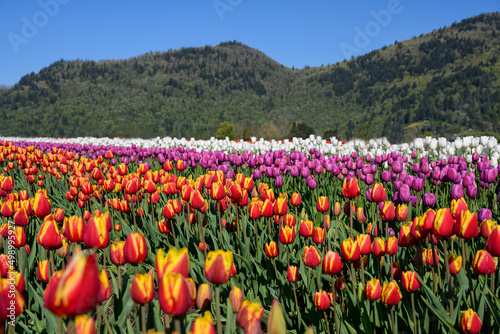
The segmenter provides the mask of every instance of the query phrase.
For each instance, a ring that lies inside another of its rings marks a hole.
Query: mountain
[[[455,134],[486,132],[500,132],[500,13],[488,13],[467,19],[449,26],[330,66],[308,67],[298,70],[285,67],[259,51],[237,42],[226,42],[213,47],[185,48],[163,52],[153,52],[125,60],[87,61],[58,61],[36,73],[28,74],[12,87],[0,89],[0,135],[9,135],[68,137],[91,136],[155,137],[164,136],[207,138],[214,136],[220,123],[227,121],[234,124],[237,137],[291,138],[294,134],[334,135],[341,139],[387,136],[391,142],[399,142],[426,134],[449,137]]]

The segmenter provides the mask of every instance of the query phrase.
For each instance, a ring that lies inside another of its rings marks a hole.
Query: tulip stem
[[[356,294],[356,276],[354,270],[354,266],[353,261],[351,261],[350,266],[350,271],[352,283],[353,295],[355,298]]]
[[[411,293],[411,301],[412,311],[414,327],[414,333],[418,333],[417,330],[416,315],[415,308],[414,297],[414,293]]]
[[[131,201],[132,210],[132,214],[134,223],[134,233],[137,232],[137,227],[135,214],[134,201]]]
[[[254,220],[254,231],[255,237],[256,255],[257,261],[259,261],[259,241],[257,225],[257,220]]]
[[[177,222],[177,224],[175,227],[173,223],[172,225],[172,232],[173,236],[176,249],[179,249],[177,240],[176,235],[175,229],[177,226],[180,227],[180,218],[178,214],[176,218]]]
[[[142,333],[146,334],[146,308],[145,310],[146,306],[145,304],[140,306],[141,310],[141,317]],[[104,317],[105,319],[107,318],[105,317]]]
[[[349,220],[350,218],[350,237],[353,241],[354,240],[353,235],[353,214],[352,205],[352,201],[348,201],[350,215]]]
[[[216,284],[215,288],[216,308],[216,316],[217,328],[217,332],[218,334],[222,334],[221,314],[220,311],[220,286]]]
[[[76,334],[76,326],[75,317],[71,317],[69,322],[69,326],[70,332],[72,334]]]
[[[184,334],[184,325],[183,318],[177,316],[175,317],[174,318],[174,324],[175,332],[179,334]]]
[[[331,278],[332,289],[333,301],[334,317],[336,332],[334,333],[340,333],[339,331],[339,327],[337,314],[336,307],[336,298],[337,300],[335,285],[335,280],[333,274]]]
[[[391,307],[391,322],[392,330],[393,334],[396,334],[395,324],[394,313],[393,307]]]
[[[207,251],[205,241],[203,226],[203,218],[201,212],[198,212],[198,218],[199,234],[199,238],[203,244],[204,248],[204,254],[206,260],[207,255]],[[177,245],[177,241],[176,244],[176,248],[178,248]]]
[[[338,234],[338,216],[336,216],[336,224],[335,231],[334,244],[334,248],[336,244],[337,244]]]
[[[220,212],[220,206],[219,208],[220,203],[217,203],[217,209],[219,225],[220,233],[220,237],[221,249],[223,248],[223,244],[222,229],[222,222]]]
[[[467,272],[469,283],[469,288],[471,296],[473,308],[474,310],[476,309],[475,302],[475,297],[473,288],[473,284],[471,274],[470,266],[469,265]],[[467,257],[469,256],[468,243],[465,243],[465,254]],[[463,260],[463,263],[465,263],[466,259],[465,257]],[[462,238],[462,243],[464,243],[463,239]]]
[[[117,267],[117,274],[118,284],[118,288],[119,294],[121,294],[122,286],[122,280],[120,271],[121,266],[119,264]]]
[[[62,334],[62,318],[60,317],[56,317],[57,321],[56,319],[57,323],[57,332],[58,334]]]
[[[450,314],[450,318],[452,318],[453,310],[453,288],[451,280],[449,265],[448,257],[447,240],[443,240],[443,244],[444,248],[445,256],[444,260],[445,264],[446,275],[448,287],[449,301]]]
[[[327,330],[327,333],[330,334],[329,324],[328,319],[326,312],[327,311],[323,311],[325,321]]]
[[[361,267],[361,278],[363,288],[365,286],[364,269],[364,261],[365,255],[361,255],[360,257]]]
[[[54,275],[55,271],[55,266],[53,254],[53,250],[51,250],[49,251],[50,261],[50,266],[51,278]]]

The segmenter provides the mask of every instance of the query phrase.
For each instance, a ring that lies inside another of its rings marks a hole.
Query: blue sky
[[[440,1],[420,0],[396,0],[370,1],[366,0],[266,1],[256,0],[168,0],[118,1],[100,0],[5,0],[0,3],[0,84],[13,85],[25,74],[36,72],[57,60],[88,59],[96,60],[129,58],[151,51],[165,51],[182,47],[216,45],[222,41],[237,40],[261,51],[285,66],[298,68],[331,64],[358,55],[428,32],[481,13],[500,11],[500,0],[444,0]]]

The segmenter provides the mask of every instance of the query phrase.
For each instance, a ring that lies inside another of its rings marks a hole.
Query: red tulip
[[[340,273],[343,267],[343,265],[340,257],[337,252],[329,251],[325,254],[323,261],[322,268],[324,274],[329,275],[336,275]]]
[[[375,300],[373,301],[380,299],[382,292],[382,290],[379,279],[372,278],[371,280],[367,282],[365,289],[365,294],[366,298],[370,300]]]
[[[329,296],[328,293],[322,290],[317,291],[319,292],[314,293],[313,298],[315,307],[320,310],[327,310],[331,305],[331,301]]]
[[[302,259],[305,266],[314,268],[320,265],[321,263],[321,257],[319,253],[315,247],[313,246],[306,246],[304,249]]]
[[[135,232],[137,233],[132,233],[127,236],[124,247],[124,257],[126,262],[131,264],[135,264],[142,263],[146,258],[148,253],[148,249],[145,238],[141,233]]]
[[[478,315],[472,309],[468,309],[468,310],[462,313],[461,316],[460,323],[460,327],[463,333],[467,333],[476,334],[480,332],[482,325],[482,323]]]
[[[277,242],[272,241],[268,244],[267,242],[265,245],[265,253],[267,257],[272,258],[276,258],[278,255],[278,247],[276,243]]]
[[[231,276],[231,269],[233,262],[233,255],[231,251],[216,250],[218,251],[210,251],[207,256],[204,267],[204,274],[208,281],[212,283],[217,285],[222,284],[227,282]]]
[[[131,284],[130,291],[133,301],[139,304],[146,304],[150,302],[153,298],[155,290],[154,287],[154,274],[152,268],[148,273],[144,274],[138,273],[134,278]]]
[[[402,285],[404,289],[408,292],[413,292],[419,289],[420,285],[420,283],[417,277],[417,272],[407,271],[402,273]]]
[[[473,263],[473,270],[479,275],[489,275],[493,274],[496,270],[497,264],[490,253],[485,250],[478,250],[474,258]]]
[[[327,212],[330,208],[330,204],[327,196],[319,196],[316,206],[317,211],[322,213]]]
[[[355,178],[351,178],[348,182],[347,179],[345,177],[342,189],[342,194],[345,198],[350,199],[356,198],[359,196],[360,192],[357,179]]]
[[[383,285],[381,299],[382,297],[382,303],[387,306],[397,305],[401,300],[402,299],[402,295],[400,291],[400,289],[396,281],[392,281],[388,283],[386,282],[385,281]]]
[[[165,273],[161,279],[159,277],[158,297],[162,310],[166,313],[172,316],[180,316],[185,314],[191,305],[192,301],[187,281],[183,276],[177,273]]]
[[[347,261],[354,261],[360,258],[360,249],[358,244],[351,239],[349,238],[345,240],[344,240],[341,245],[341,251],[343,259]]]

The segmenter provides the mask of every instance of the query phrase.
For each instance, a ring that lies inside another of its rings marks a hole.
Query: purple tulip
[[[316,180],[313,178],[312,178],[308,181],[307,186],[311,189],[315,189],[317,186]]]
[[[478,192],[476,187],[474,186],[468,186],[466,189],[466,195],[471,198],[473,198],[477,197]]]
[[[372,198],[372,194],[373,188],[368,188],[370,189],[367,189],[365,193],[365,197],[368,202],[373,202]]]
[[[404,184],[400,187],[399,192],[399,198],[401,201],[402,202],[406,203],[410,201],[411,197],[411,192],[409,186],[405,184]]]
[[[256,179],[260,179],[261,177],[261,172],[257,169],[256,168],[253,172],[253,178]]]
[[[463,187],[461,185],[453,184],[451,188],[450,194],[451,198],[457,200],[463,197],[464,195]]]
[[[372,185],[374,182],[374,178],[372,174],[367,174],[365,180],[365,184],[368,185]]]
[[[414,178],[412,184],[412,189],[415,191],[422,191],[424,186],[424,180],[420,178]]]
[[[436,203],[436,197],[434,193],[425,193],[423,196],[423,202],[425,206],[430,207],[434,207]]]
[[[490,209],[487,208],[483,208],[478,210],[478,221],[480,224],[483,220],[488,219],[492,219],[492,213]]]
[[[382,173],[381,178],[382,176],[382,181],[385,182],[389,182],[391,179],[391,175],[389,171],[385,170]]]
[[[276,177],[275,182],[275,186],[279,188],[283,186],[283,177],[280,175]]]

